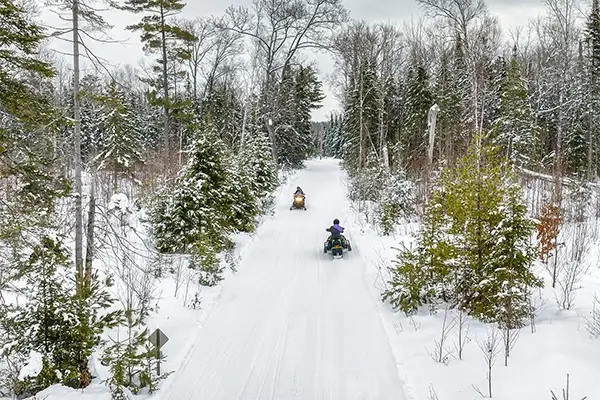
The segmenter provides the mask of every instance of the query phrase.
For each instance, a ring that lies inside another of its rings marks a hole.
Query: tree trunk
[[[163,6],[161,4],[160,9],[161,31],[161,42],[163,63],[162,68],[163,80],[164,106],[165,121],[164,124],[163,138],[165,147],[165,155],[168,150],[169,146],[170,124],[169,105],[168,107],[169,97],[168,72],[167,63],[167,48],[165,28],[165,18]]]
[[[90,200],[88,212],[87,229],[87,233],[85,265],[85,282],[86,288],[88,291],[91,286],[92,274],[92,266],[94,255],[94,237],[95,215],[96,200],[95,195],[95,182],[92,182],[91,186],[90,195]]]
[[[73,29],[73,99],[74,121],[74,135],[73,139],[74,143],[75,193],[75,261],[78,283],[77,287],[81,289],[84,275],[83,256],[83,235],[82,178],[81,139],[81,116],[79,98],[80,87],[79,42],[79,23],[78,19],[79,9],[79,0],[73,0],[72,7]]]

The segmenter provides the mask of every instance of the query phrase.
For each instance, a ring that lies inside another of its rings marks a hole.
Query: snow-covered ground
[[[426,313],[409,318],[394,312],[379,300],[385,281],[385,268],[395,256],[395,247],[408,236],[381,237],[364,223],[352,209],[346,198],[345,178],[336,160],[312,160],[282,187],[277,199],[274,215],[267,218],[254,235],[240,235],[237,239],[240,261],[237,274],[230,273],[218,287],[201,289],[201,310],[184,305],[182,289],[175,295],[176,278],[161,279],[159,308],[150,321],[150,329],[159,327],[171,338],[163,349],[168,358],[162,370],[174,372],[152,398],[156,400],[313,399],[349,400],[353,399],[462,400],[481,398],[476,389],[487,392],[486,364],[478,342],[487,337],[490,328],[471,320],[462,360],[457,359],[454,349],[458,328],[451,329],[444,347],[448,353],[445,363],[437,363],[429,356],[440,339],[444,317],[443,310],[432,316]],[[596,379],[600,370],[600,340],[590,339],[584,320],[590,313],[594,291],[600,293],[600,271],[597,260],[598,247],[594,246],[590,254],[591,270],[582,281],[572,311],[558,311],[552,288],[541,290],[537,304],[540,310],[533,334],[529,326],[521,330],[506,368],[501,352],[493,369],[493,398],[504,400],[548,400],[552,389],[560,398],[566,375],[570,374],[571,399],[600,399],[600,385]],[[336,216],[340,219],[354,248],[344,260],[333,260],[321,250],[326,228]],[[37,399],[56,400],[90,399],[109,400],[111,395],[99,382],[106,372],[99,367],[99,381],[82,392],[54,386],[39,394]],[[292,190],[299,184],[307,194],[307,211],[289,211]]]
[[[546,280],[546,288],[537,293],[534,304],[538,311],[533,330],[530,324],[518,332],[507,366],[505,366],[501,333],[496,332],[498,341],[496,360],[492,370],[492,393],[495,400],[537,400],[552,399],[551,390],[562,400],[562,391],[566,386],[566,374],[570,375],[570,399],[600,399],[600,384],[597,377],[600,372],[600,339],[591,338],[587,328],[594,302],[594,294],[600,295],[600,247],[597,240],[587,253],[589,270],[575,286],[574,308],[560,311],[556,301],[560,294],[551,287],[550,274],[541,265],[537,265],[538,275]],[[388,304],[378,304],[397,363],[397,367],[404,382],[408,400],[464,400],[481,398],[488,393],[487,363],[480,346],[495,329],[467,317],[462,331],[468,330],[462,357],[458,358],[458,313],[450,311],[446,317],[446,338],[443,346],[444,362],[439,364],[431,357],[439,346],[444,328],[445,311],[440,309],[434,316],[426,310],[412,317],[392,311]],[[388,275],[386,270],[396,256],[399,243],[409,244],[412,240],[405,225],[398,236],[381,237],[372,229],[359,222],[361,217],[355,214],[355,224],[362,227],[362,231],[353,235],[361,247],[365,265],[373,267],[367,272],[366,283],[373,286],[373,297],[376,298],[385,286]]]

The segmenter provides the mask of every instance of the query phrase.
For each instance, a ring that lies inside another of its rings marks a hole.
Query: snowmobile
[[[300,209],[307,210],[305,204],[305,195],[301,194],[294,194],[294,198],[291,208],[290,206],[290,210],[296,209]]]
[[[344,237],[340,236],[341,237],[328,239],[324,244],[324,251],[325,255],[329,250],[334,258],[343,258],[343,250],[352,251],[351,243]]]

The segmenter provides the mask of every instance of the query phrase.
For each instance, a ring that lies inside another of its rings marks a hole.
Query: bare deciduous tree
[[[313,49],[327,49],[327,37],[339,26],[348,19],[348,13],[342,4],[341,0],[309,0],[303,3],[298,3],[288,0],[253,0],[252,10],[245,7],[230,7],[226,12],[226,19],[219,26],[249,38],[256,47],[258,56],[261,61],[260,66],[263,72],[262,92],[263,102],[267,107],[266,124],[271,142],[274,159],[277,160],[277,148],[274,129],[268,121],[275,118],[276,107],[273,88],[283,79],[283,75],[287,69],[304,50]]]

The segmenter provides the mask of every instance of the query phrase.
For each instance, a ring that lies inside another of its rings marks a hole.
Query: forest
[[[227,272],[238,267],[232,234],[254,232],[264,218],[272,214],[276,190],[311,157],[338,157],[349,178],[349,198],[356,210],[385,237],[407,223],[419,223],[414,248],[402,247],[389,271],[382,299],[409,316],[426,306],[433,312],[442,305],[501,328],[507,350],[513,333],[535,317],[531,293],[545,285],[533,266],[542,263],[562,309],[572,308],[578,281],[585,273],[577,262],[587,247],[574,239],[587,236],[600,213],[597,179],[600,169],[600,8],[599,1],[545,0],[543,13],[526,26],[506,30],[482,0],[417,0],[425,16],[406,25],[366,22],[351,14],[341,0],[254,0],[248,6],[230,7],[221,15],[188,18],[184,0],[53,0],[43,5],[35,0],[0,0],[0,182],[0,397],[25,398],[55,384],[84,389],[96,378],[89,358],[94,357],[111,372],[108,384],[114,399],[155,391],[170,372],[157,374],[155,350],[147,341],[149,316],[157,311],[157,281],[173,273],[186,292],[186,306],[201,307],[201,289],[220,284]],[[123,28],[139,36],[146,55],[143,66],[109,66],[89,49],[92,41],[115,47],[106,37],[114,10],[131,13],[140,22]],[[311,120],[325,97],[326,84],[341,105],[326,122]],[[188,297],[189,282],[181,283],[174,260],[184,254],[196,292]],[[323,77],[313,59],[314,51],[332,56],[336,72]],[[50,8],[67,25],[53,28],[40,19],[40,7]],[[52,40],[68,41],[72,52],[63,55],[51,48]],[[36,374],[22,374],[34,354],[39,363]],[[574,245],[559,257],[562,240]],[[561,264],[560,257],[570,257],[573,262]],[[594,320],[600,336],[600,317]]]

